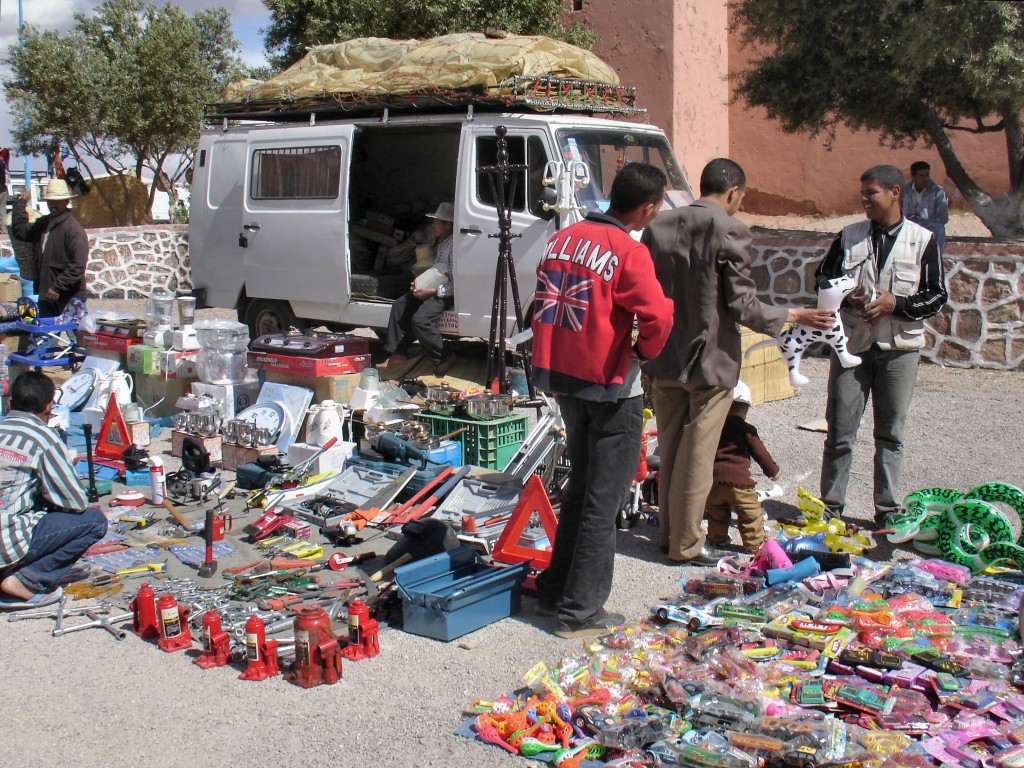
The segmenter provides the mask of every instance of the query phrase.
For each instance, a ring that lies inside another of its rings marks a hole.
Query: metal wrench
[[[132,620],[134,616],[133,611],[114,615],[110,615],[111,606],[107,605],[94,606],[82,613],[92,621],[70,627],[59,629],[55,627],[52,633],[54,637],[58,637],[81,630],[99,627],[108,631],[119,641],[125,639],[128,631],[114,625]]]

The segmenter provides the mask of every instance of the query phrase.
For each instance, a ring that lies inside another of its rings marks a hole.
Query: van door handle
[[[460,232],[464,234],[473,235],[479,235],[483,233],[482,229],[475,227],[464,227],[460,228]]]
[[[244,224],[242,229],[253,231],[258,231],[261,229],[260,224],[254,223],[252,224]]]

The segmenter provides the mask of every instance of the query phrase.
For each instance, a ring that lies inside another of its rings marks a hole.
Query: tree
[[[596,42],[596,36],[578,25],[567,31],[561,24],[563,0],[477,0],[471,3],[460,0],[263,0],[271,13],[271,21],[265,32],[265,47],[271,62],[283,68],[289,66],[303,56],[309,47],[361,37],[379,37],[399,39],[428,38],[457,32],[482,31],[488,27],[497,27],[517,34],[546,35],[589,48]]]
[[[878,132],[882,141],[896,148],[920,143],[937,148],[947,174],[995,237],[1024,237],[1024,133],[1020,112],[1024,106],[1024,7],[1014,2],[943,2],[939,0],[846,0],[842,2],[817,2],[813,0],[737,0],[732,21],[756,55],[749,69],[736,74],[736,93],[749,105],[762,107],[788,131],[824,134],[830,142],[838,125]],[[958,157],[951,137],[957,133],[1003,133],[1009,169],[1008,191],[998,198],[978,184]]]
[[[228,12],[223,8],[199,10],[190,16],[174,4],[156,6],[141,0],[106,0],[89,16],[77,12],[72,29],[65,34],[25,26],[21,43],[12,47],[6,59],[13,75],[2,82],[15,119],[15,141],[20,152],[52,155],[64,146],[90,177],[89,159],[99,162],[108,174],[129,174],[141,179],[144,169],[154,174],[146,215],[151,217],[152,203],[158,184],[169,189],[174,206],[174,187],[190,170],[204,105],[216,99],[219,88],[244,73]]]

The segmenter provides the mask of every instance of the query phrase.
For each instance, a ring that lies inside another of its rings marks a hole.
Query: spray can
[[[166,487],[165,472],[162,458],[158,456],[154,456],[149,458],[150,466],[149,475],[151,487],[151,504],[158,506],[162,505],[166,497]]]

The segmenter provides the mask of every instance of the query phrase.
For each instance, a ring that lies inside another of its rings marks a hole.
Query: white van
[[[196,293],[207,306],[235,308],[254,336],[310,326],[385,328],[393,300],[409,289],[410,271],[429,221],[426,217],[441,201],[454,201],[454,308],[440,319],[443,334],[488,338],[499,246],[493,175],[479,169],[496,164],[497,126],[506,127],[510,163],[522,166],[504,187],[513,197],[512,248],[523,311],[529,313],[535,281],[535,268],[545,243],[557,229],[579,220],[587,209],[606,209],[613,175],[626,164],[643,160],[665,171],[679,203],[693,200],[687,182],[664,133],[653,126],[577,114],[483,113],[468,109],[456,114],[381,115],[327,121],[306,117],[303,122],[240,124],[236,117],[202,133],[195,162],[190,217],[190,257]],[[420,246],[417,255],[429,265],[431,254]],[[514,322],[514,307],[508,302],[509,329]]]

